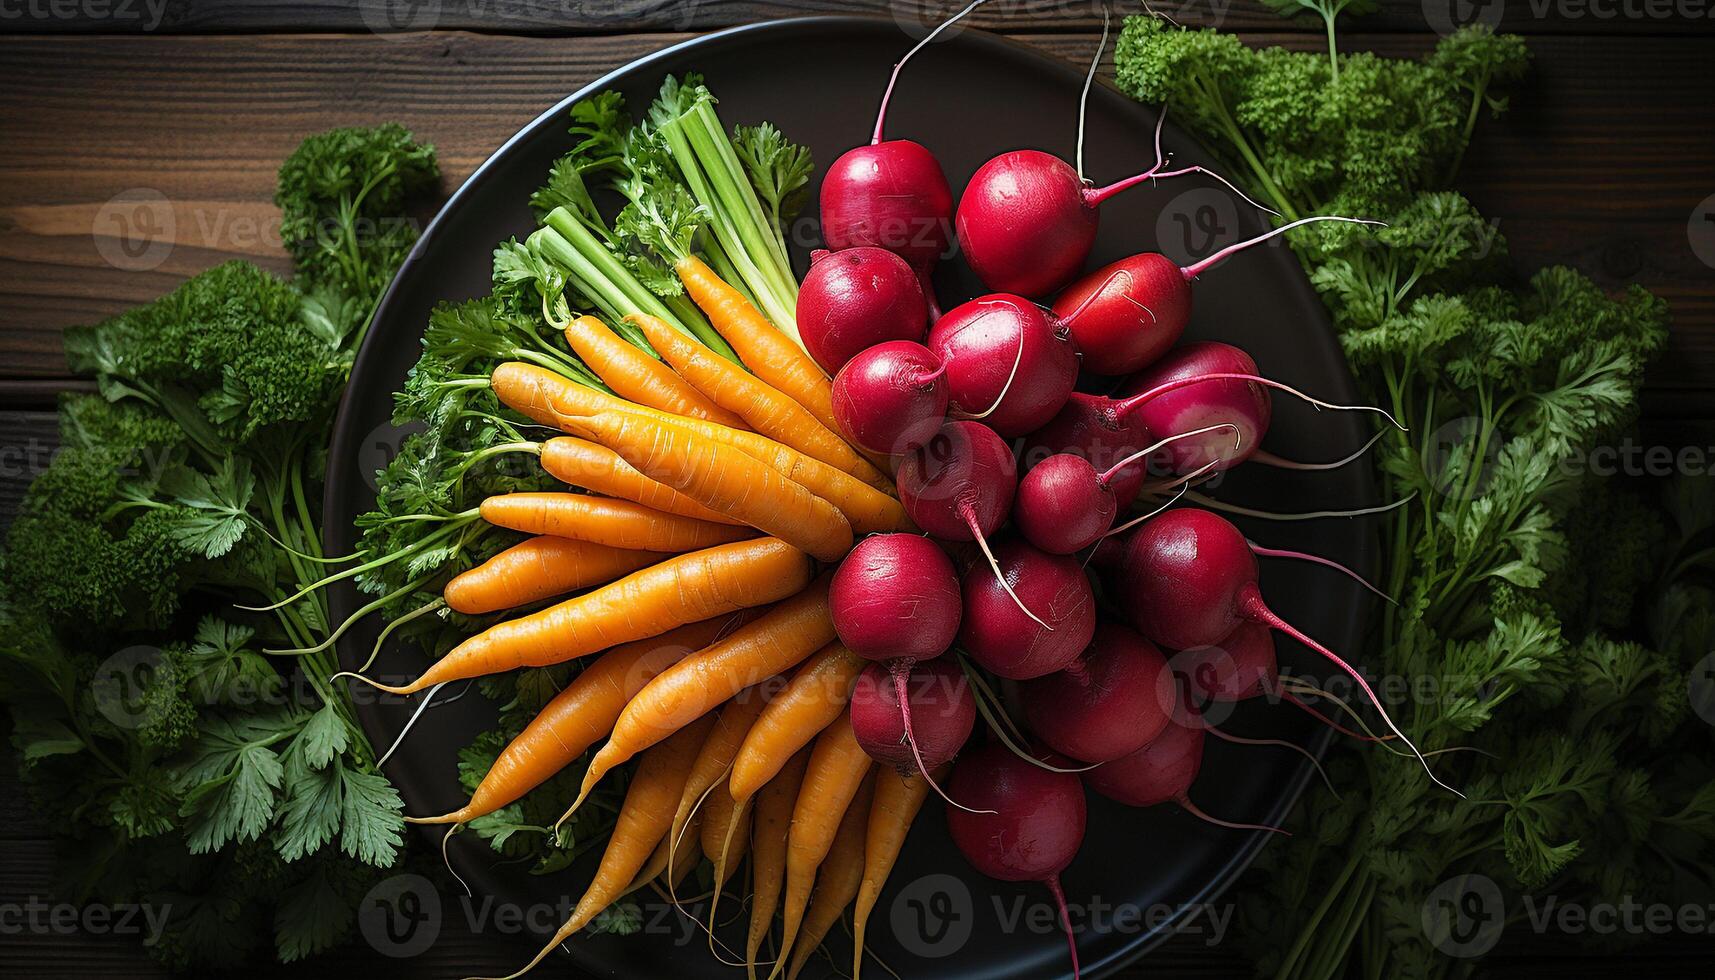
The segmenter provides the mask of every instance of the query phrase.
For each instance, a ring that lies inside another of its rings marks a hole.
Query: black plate
[[[755,25],[701,37],[636,61],[555,105],[506,143],[456,192],[427,230],[383,300],[354,370],[334,436],[326,501],[329,554],[347,553],[353,543],[352,520],[373,503],[373,475],[399,439],[386,420],[434,303],[488,292],[491,245],[534,228],[525,200],[569,143],[563,121],[570,102],[602,89],[619,88],[637,111],[647,105],[665,74],[698,71],[706,75],[726,124],[772,121],[825,165],[867,135],[888,69],[915,39],[892,20],[827,17]],[[1066,972],[1066,948],[1040,913],[1048,898],[1041,886],[991,882],[968,870],[950,846],[940,808],[930,805],[913,835],[875,914],[870,948],[901,975],[949,978],[1054,977]],[[1031,145],[1072,158],[1081,72],[1061,59],[991,34],[968,29],[925,51],[904,73],[889,120],[889,136],[921,140],[937,154],[955,188],[998,151]],[[1266,837],[1202,825],[1172,806],[1134,812],[1092,797],[1088,838],[1063,884],[1072,902],[1090,908],[1177,906],[1214,901],[1252,859]],[[1267,246],[1230,260],[1198,284],[1191,337],[1229,339],[1251,352],[1266,373],[1338,400],[1352,400],[1350,376],[1318,302],[1289,249]],[[1155,247],[1181,260],[1265,227],[1206,179],[1185,178],[1123,194],[1104,206],[1095,263]],[[1310,777],[1308,764],[1279,750],[1211,741],[1194,797],[1207,811],[1246,821],[1278,821]],[[414,814],[445,812],[461,803],[455,755],[493,716],[475,696],[435,708],[385,768]],[[1264,590],[1279,611],[1338,650],[1358,651],[1368,604],[1351,584],[1322,569],[1268,567]],[[567,946],[576,963],[603,977],[732,976],[680,922],[664,937],[580,937]],[[1251,466],[1227,478],[1220,497],[1286,512],[1368,504],[1375,496],[1367,465],[1314,475]],[[1090,98],[1086,158],[1094,180],[1112,180],[1150,166],[1155,111],[1099,85]],[[556,875],[532,878],[466,834],[455,840],[452,859],[479,895],[538,906],[577,896],[588,881],[590,863]],[[1335,458],[1362,443],[1359,422],[1349,415],[1310,412],[1280,397],[1267,448],[1286,457]],[[1247,534],[1272,546],[1307,548],[1367,571],[1376,565],[1374,541],[1362,521],[1247,522]],[[1171,924],[1125,921],[1082,931],[1086,976],[1108,973],[1168,935]],[[1323,732],[1293,708],[1252,702],[1227,723],[1236,730],[1316,744]],[[391,699],[359,708],[366,731],[377,746],[391,744],[414,705]],[[340,643],[341,663],[350,670],[368,654],[380,624],[369,620]],[[983,291],[966,269],[945,262],[938,287],[947,302]],[[422,668],[423,653],[395,645],[384,653],[377,670],[410,675]],[[1164,141],[1178,164],[1210,163],[1204,151],[1169,124]],[[358,595],[348,587],[332,594],[336,622],[357,607]],[[1282,642],[1282,658],[1300,670],[1316,669],[1315,658]],[[814,225],[801,223],[797,260],[803,269]],[[850,963],[838,928],[831,941],[839,962]],[[813,966],[805,976],[830,975],[831,966]]]

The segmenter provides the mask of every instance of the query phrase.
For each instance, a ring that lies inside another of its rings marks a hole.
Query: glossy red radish
[[[952,646],[962,617],[961,591],[957,572],[948,556],[932,541],[919,535],[897,533],[869,536],[858,543],[835,571],[829,586],[829,605],[835,630],[846,647],[864,659],[876,661],[916,661],[937,658]]]
[[[1173,720],[1151,741],[1133,753],[1085,772],[1083,778],[1090,789],[1117,802],[1133,807],[1148,807],[1170,802],[1177,804],[1193,816],[1210,824],[1231,829],[1287,833],[1278,828],[1262,825],[1231,822],[1210,816],[1190,800],[1188,793],[1201,767],[1205,737],[1204,726],[1195,718],[1190,725]]]
[[[1179,266],[1160,253],[1139,253],[1116,261],[1083,276],[1064,288],[1052,303],[1052,309],[1063,319],[1076,310],[1079,314],[1066,320],[1071,335],[1081,354],[1084,369],[1100,375],[1126,375],[1149,365],[1179,341],[1191,317],[1191,294]]]
[[[981,666],[1004,679],[1025,680],[1062,670],[1084,650],[1095,632],[1096,608],[1092,587],[1079,561],[1069,556],[1047,554],[1019,539],[1009,538],[994,547],[999,575],[988,575],[975,566],[965,572],[963,582],[964,614],[957,643]]]
[[[1075,857],[1083,841],[1087,816],[1083,785],[1076,774],[1050,771],[1019,757],[1001,745],[991,743],[967,753],[955,766],[949,789],[953,795],[991,813],[948,810],[947,821],[954,843],[974,868],[989,877],[1012,882],[1036,881],[1045,884],[1056,902],[1072,959],[1074,979],[1079,973],[1077,946],[1059,877]]]
[[[985,1],[976,0],[927,34],[894,66],[881,99],[870,144],[850,149],[832,163],[822,181],[820,200],[823,239],[830,249],[838,250],[862,246],[880,247],[898,255],[916,272],[931,317],[939,314],[931,279],[934,263],[949,250],[954,199],[940,164],[926,147],[912,140],[884,140],[887,108],[904,64],[946,29]]]
[[[860,745],[875,760],[903,772],[929,773],[951,760],[962,750],[974,728],[977,711],[974,698],[962,669],[948,657],[901,668],[877,663],[867,666],[858,676],[849,702],[853,729]]]
[[[928,308],[917,273],[898,254],[876,246],[859,246],[835,252],[819,251],[799,290],[796,318],[807,351],[826,371],[837,372],[862,350],[890,341],[923,341],[928,328]]]
[[[1020,693],[1025,719],[1031,731],[1052,750],[1085,763],[1104,763],[1132,753],[1156,737],[1168,723],[1176,698],[1174,678],[1160,649],[1128,627],[1106,620],[1097,625],[1090,645],[1062,670],[1020,684]]]
[[[934,436],[904,457],[895,475],[900,502],[917,527],[935,537],[953,542],[974,541],[981,550],[997,582],[1028,617],[1035,618],[1004,577],[988,540],[1004,523],[1010,511],[1017,485],[1016,465],[1010,449],[993,430],[975,421],[946,422]]]
[[[1093,544],[1110,532],[1119,504],[1113,485],[1117,477],[1133,465],[1147,462],[1148,457],[1176,440],[1201,437],[1206,430],[1192,430],[1143,448],[1101,472],[1085,458],[1071,453],[1057,454],[1037,463],[1020,481],[1012,512],[1014,524],[1031,544],[1051,554],[1071,554]],[[1225,429],[1236,435],[1237,427],[1223,422],[1208,430]]]
[[[1078,371],[1077,354],[1058,318],[1020,295],[994,294],[973,299],[945,313],[930,330],[927,343],[946,370],[951,409],[969,418],[980,418],[1002,436],[1019,437],[1040,428],[1060,411],[1072,391]]]
[[[935,355],[927,347],[908,341],[893,341],[865,349],[839,369],[832,384],[833,412],[844,436],[857,445],[872,452],[897,455],[911,451],[933,437],[945,419],[949,403],[945,373]]]
[[[1089,91],[1088,78],[1081,102],[1075,166],[1039,149],[1006,152],[986,162],[971,178],[961,196],[955,216],[955,228],[965,260],[990,289],[1035,297],[1045,295],[1067,284],[1082,267],[1095,241],[1101,204],[1118,193],[1147,182],[1195,173],[1211,175],[1243,199],[1251,200],[1219,175],[1195,166],[1168,171],[1160,140],[1165,111],[1158,118],[1155,140],[1156,162],[1146,171],[1100,188],[1084,177],[1083,156],[1084,109]]]
[[[1046,424],[1028,437],[1023,456],[1026,469],[1033,468],[1053,454],[1069,454],[1089,460],[1093,467],[1104,470],[1132,456],[1153,441],[1148,432],[1129,415],[1119,413],[1116,399],[1074,391],[1059,412]],[[1120,469],[1110,481],[1119,510],[1128,508],[1136,498],[1148,475],[1147,460],[1139,460]]]
[[[1162,646],[1181,650],[1220,642],[1245,622],[1255,622],[1286,633],[1321,654],[1356,682],[1390,729],[1410,749],[1436,783],[1451,790],[1434,775],[1425,758],[1397,726],[1363,675],[1340,657],[1275,614],[1264,602],[1258,583],[1258,561],[1251,545],[1236,527],[1215,513],[1197,508],[1179,508],[1158,516],[1129,537],[1121,574],[1112,578],[1121,605],[1140,632]]]

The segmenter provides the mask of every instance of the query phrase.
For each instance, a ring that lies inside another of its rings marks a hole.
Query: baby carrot
[[[861,976],[866,924],[903,846],[908,833],[928,794],[930,784],[917,773],[903,773],[881,766],[876,778],[874,797],[868,812],[861,884],[857,893],[853,933],[854,947],[853,980]],[[937,782],[943,781],[951,767],[947,764],[933,774]]]
[[[697,419],[675,417],[626,402],[534,365],[510,361],[495,368],[491,379],[496,394],[505,404],[542,424],[567,430],[573,418],[612,411],[625,412],[665,420],[716,441],[732,446],[772,466],[776,471],[834,504],[860,534],[916,530],[897,499],[838,469],[758,434]]]
[[[818,872],[811,903],[805,916],[787,974],[787,980],[794,980],[858,892],[864,875],[866,827],[880,767],[872,767],[841,820],[832,845]]]
[[[752,832],[752,903],[745,958],[749,980],[754,980],[757,955],[767,935],[778,907],[784,880],[789,831],[793,812],[811,751],[806,748],[798,751],[758,793]]]
[[[756,532],[746,527],[703,521],[659,511],[631,501],[578,493],[548,492],[519,492],[489,496],[480,505],[481,516],[491,524],[529,533],[575,539],[613,548],[672,553],[683,553],[756,536]]]
[[[837,641],[829,643],[799,667],[783,690],[773,697],[744,738],[732,764],[729,788],[734,799],[746,801],[773,777],[791,756],[810,742],[846,709],[855,681],[866,662]]]
[[[498,624],[460,643],[411,683],[396,687],[368,681],[373,687],[390,693],[409,694],[443,682],[502,672],[526,666],[545,666],[581,657],[617,644],[660,634],[675,627],[783,599],[802,590],[814,574],[814,562],[802,552],[773,537],[732,543],[670,558],[610,584],[523,617]]]
[[[851,525],[836,507],[745,452],[707,438],[677,424],[640,415],[606,412],[594,415],[568,418],[562,423],[568,430],[610,448],[641,472],[707,506],[775,536],[825,561],[837,561],[850,551],[853,542]]]
[[[511,608],[607,582],[670,557],[658,552],[622,549],[559,537],[539,536],[522,542],[494,555],[481,565],[453,577],[442,590],[447,606],[459,613],[475,615]]]
[[[552,777],[610,731],[627,702],[660,672],[739,625],[752,614],[748,611],[681,626],[661,635],[613,647],[577,674],[500,753],[464,808],[431,818],[408,818],[408,822],[430,824],[467,822],[510,804]]]
[[[836,467],[881,490],[892,490],[892,483],[839,436],[791,398],[656,317],[635,314],[628,317],[680,376],[718,405],[742,417],[751,429],[798,451]]]
[[[565,336],[572,350],[609,387],[624,399],[677,415],[704,418],[739,427],[744,424],[739,417],[717,406],[663,363],[614,333],[605,323],[593,316],[584,315],[574,319],[565,329]]]
[[[541,446],[540,463],[545,472],[563,482],[606,496],[628,500],[659,511],[716,523],[737,524],[733,519],[706,508],[680,493],[641,474],[608,448],[570,436],[551,438]]]
[[[833,432],[839,431],[833,412],[831,384],[826,374],[794,339],[771,323],[742,294],[720,278],[698,257],[690,256],[675,263],[675,269],[689,295],[738,354],[741,361],[766,382],[794,399]]]
[[[825,574],[793,597],[779,603],[754,621],[688,657],[653,679],[627,706],[616,723],[609,740],[593,758],[573,811],[606,773],[743,690],[793,667],[835,637],[828,604],[829,575]]]
[[[818,870],[828,854],[839,825],[873,763],[856,740],[848,712],[842,714],[816,739],[794,809],[787,850],[783,940],[774,973],[782,972],[801,926]]]
[[[644,755],[629,786],[607,846],[593,881],[569,918],[541,951],[513,977],[528,971],[622,895],[669,830],[672,807],[681,792],[692,761],[713,720],[707,717],[685,728]]]

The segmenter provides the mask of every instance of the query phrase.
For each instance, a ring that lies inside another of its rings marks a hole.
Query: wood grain
[[[387,37],[14,38],[0,43],[0,76],[12,80],[0,153],[0,304],[10,325],[0,340],[0,379],[64,379],[58,333],[158,296],[184,277],[226,258],[245,257],[284,272],[271,196],[274,168],[304,134],[331,126],[398,118],[439,148],[449,189],[515,130],[565,93],[642,54],[683,39],[676,34],[565,40],[445,32]],[[1715,416],[1715,395],[1704,380],[1715,371],[1715,272],[1692,253],[1687,230],[1694,208],[1715,190],[1715,134],[1707,87],[1707,42],[1694,38],[1536,37],[1536,71],[1502,124],[1483,126],[1467,161],[1463,186],[1507,236],[1521,265],[1573,264],[1612,289],[1635,280],[1667,297],[1677,318],[1671,352],[1651,374],[1651,410]],[[173,246],[157,267],[144,268],[114,250],[115,197],[129,192],[159,193],[174,227]],[[1434,40],[1421,35],[1359,35],[1347,43],[1391,55],[1421,54]],[[1049,34],[1021,36],[1068,58],[1088,58],[1096,39],[1086,35]],[[1248,35],[1251,43],[1307,47],[1320,42],[1302,34]],[[0,382],[0,403],[41,405],[42,390],[8,389]]]
[[[441,29],[547,36],[629,32],[703,31],[783,17],[823,14],[860,14],[893,18],[920,32],[963,7],[967,0],[302,0],[298,2],[210,0],[14,0],[17,13],[0,22],[8,32],[53,34],[322,33],[351,33]],[[1423,32],[1478,20],[1508,31],[1524,33],[1675,35],[1715,32],[1709,7],[1698,0],[1381,0],[1377,13],[1343,22],[1342,31]],[[976,26],[1011,31],[1095,31],[1102,25],[1097,0],[991,0],[967,19]],[[1321,21],[1307,16],[1286,21],[1258,0],[1160,0],[1149,7],[1185,26],[1216,26],[1232,31],[1323,31]],[[1138,3],[1114,4],[1118,13],[1137,12]]]

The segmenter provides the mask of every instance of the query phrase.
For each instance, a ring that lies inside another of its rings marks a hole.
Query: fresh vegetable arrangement
[[[1268,850],[1252,876],[1247,935],[1264,971],[1285,978],[1460,976],[1476,961],[1445,956],[1451,922],[1427,916],[1436,887],[1469,874],[1491,878],[1504,904],[1501,922],[1524,915],[1523,894],[1554,894],[1561,902],[1707,902],[1715,807],[1708,728],[1686,709],[1687,673],[1711,648],[1708,533],[1713,524],[1709,478],[1680,477],[1659,508],[1618,481],[1565,465],[1621,437],[1633,419],[1643,365],[1665,338],[1665,305],[1636,286],[1615,298],[1569,268],[1520,273],[1507,266],[1503,242],[1467,200],[1449,188],[1479,117],[1505,106],[1495,89],[1524,72],[1527,54],[1520,40],[1469,28],[1444,39],[1423,62],[1339,52],[1334,45],[1337,5],[1279,3],[1286,12],[1314,11],[1328,20],[1327,52],[1254,51],[1215,31],[1182,31],[1147,17],[1130,18],[1118,45],[1118,84],[1141,101],[1166,104],[1233,164],[1229,174],[1286,218],[1326,210],[1360,212],[1389,222],[1375,233],[1328,225],[1295,233],[1292,242],[1328,305],[1362,387],[1406,427],[1384,433],[1376,451],[1388,498],[1410,502],[1381,518],[1390,570],[1381,584],[1399,603],[1384,607],[1365,666],[1381,675],[1431,680],[1436,697],[1389,705],[1398,726],[1425,750],[1474,749],[1437,757],[1437,767],[1465,796],[1433,791],[1398,754],[1346,743],[1330,768],[1341,797],[1311,795],[1290,824],[1297,836]]]
[[[1294,466],[1262,451],[1274,393],[1340,409],[1267,377],[1243,350],[1216,341],[1181,345],[1195,280],[1218,281],[1221,258],[1309,223],[1366,224],[1344,214],[1311,214],[1182,269],[1152,252],[1084,275],[1097,204],[1123,186],[1202,170],[1155,167],[1107,191],[1086,193],[1072,166],[1026,153],[997,156],[956,205],[931,151],[917,142],[876,137],[832,166],[819,199],[826,240],[800,290],[782,244],[811,169],[807,154],[766,123],[728,129],[700,78],[666,78],[656,101],[636,116],[611,92],[571,108],[572,146],[533,197],[541,227],[495,249],[491,295],[435,310],[393,420],[419,427],[381,476],[376,510],[363,518],[362,562],[327,578],[355,577],[396,634],[417,638],[432,662],[399,678],[358,671],[352,680],[429,704],[442,685],[475,683],[502,705],[500,724],[457,760],[471,799],[452,813],[411,819],[471,831],[544,874],[600,847],[594,881],[530,968],[582,929],[627,931],[637,920],[625,896],[651,885],[677,903],[681,881],[705,856],[711,950],[726,958],[715,912],[727,887],[750,895],[743,965],[793,977],[850,905],[859,936],[911,822],[932,791],[946,800],[955,842],[978,869],[1003,880],[1044,882],[1063,907],[1058,878],[1081,846],[1086,786],[1131,806],[1174,803],[1223,829],[1252,827],[1198,810],[1189,794],[1212,726],[1174,680],[1165,654],[1249,643],[1261,661],[1210,682],[1228,700],[1248,697],[1273,676],[1272,628],[1305,641],[1353,679],[1385,729],[1416,751],[1359,671],[1268,609],[1256,585],[1258,554],[1331,562],[1253,543],[1213,510],[1170,506],[1192,486],[1248,460]],[[896,228],[956,228],[964,252],[1005,256],[976,270],[996,291],[939,312],[921,239]],[[1084,343],[1124,375],[1112,396],[1074,393]],[[1009,206],[1067,230],[1022,236],[993,212]],[[875,167],[912,185],[878,194]],[[1016,704],[996,693],[1019,681]]]
[[[1419,63],[1337,52],[1333,19],[1357,6],[1306,5],[1328,22],[1327,55],[1249,50],[1227,36],[1133,16],[1120,36],[1118,82],[1213,140],[1223,172],[1156,162],[1141,174],[1097,189],[1074,162],[1029,149],[997,154],[956,195],[928,145],[884,134],[899,70],[947,25],[904,54],[882,93],[872,138],[829,166],[818,201],[823,241],[800,284],[785,233],[809,196],[811,155],[768,122],[732,126],[699,76],[669,77],[646,108],[608,91],[571,107],[571,146],[531,197],[536,229],[495,246],[489,295],[435,308],[392,419],[412,432],[383,471],[354,555],[320,554],[321,443],[376,299],[415,236],[392,216],[435,179],[433,156],[395,126],[310,139],[281,169],[280,201],[299,276],[289,284],[239,262],[209,270],[159,302],[68,338],[74,365],[96,376],[101,394],[67,399],[64,452],[32,490],[8,543],[1,667],[27,779],[86,849],[85,893],[173,902],[172,962],[235,963],[270,929],[283,960],[335,942],[376,870],[396,865],[405,822],[468,833],[537,874],[574,877],[583,893],[524,973],[582,932],[635,932],[645,887],[697,918],[714,956],[752,976],[796,978],[851,912],[852,976],[862,976],[876,904],[931,793],[972,869],[1052,895],[1076,977],[1080,945],[1060,876],[1080,858],[1090,791],[1126,807],[1174,806],[1215,834],[1292,831],[1266,853],[1247,913],[1261,968],[1284,978],[1452,974],[1423,900],[1462,873],[1603,896],[1679,894],[1715,840],[1715,780],[1685,702],[1684,669],[1715,640],[1706,581],[1715,494],[1687,485],[1670,502],[1677,535],[1640,498],[1558,465],[1630,425],[1644,364],[1666,336],[1663,304],[1638,289],[1614,299],[1569,269],[1513,277],[1490,227],[1448,184],[1477,121],[1526,65],[1520,42],[1467,28]],[[1282,383],[1233,343],[1183,340],[1197,294],[1221,287],[1223,259],[1277,237],[1291,244],[1325,298],[1370,405],[1336,405]],[[1282,828],[1194,803],[1207,737],[1244,742],[1209,719],[1212,704],[1284,700],[1340,733],[1328,780]],[[469,794],[451,813],[406,815],[352,714],[352,692],[410,697],[420,716],[471,686],[500,706],[496,725],[443,764]],[[1151,249],[1088,270],[1102,202],[1132,186],[1195,174],[1217,182],[1276,226],[1184,267]],[[1260,557],[1321,564],[1390,599],[1365,650],[1334,650],[1274,612],[1258,581]],[[1375,463],[1391,504],[1365,510],[1276,516],[1223,503],[1212,481],[1242,463],[1310,471]],[[1387,578],[1373,584],[1329,559],[1249,538],[1224,516],[1371,520],[1386,542]],[[1363,415],[1376,438],[1343,461],[1309,463],[1266,450],[1276,396]],[[941,308],[932,277],[954,242],[989,293]],[[332,646],[368,614],[387,624],[361,664],[339,673]],[[1277,632],[1351,690],[1350,702],[1276,657]],[[323,588],[349,580],[369,599],[346,623],[329,622]],[[1374,681],[1392,675],[1433,679],[1437,699],[1401,702]],[[402,676],[374,666],[395,638],[427,655]],[[1468,438],[1437,458],[1450,425]]]
[[[175,967],[232,965],[263,947],[290,961],[327,948],[351,929],[357,900],[398,857],[403,835],[400,799],[382,774],[343,687],[329,678],[337,668],[322,599],[270,607],[340,562],[322,554],[319,516],[327,436],[353,357],[381,291],[416,237],[404,208],[437,184],[435,155],[398,126],[332,131],[307,139],[280,169],[277,199],[297,275],[290,283],[247,263],[232,262],[207,270],[155,302],[65,337],[71,367],[96,379],[99,393],[66,395],[60,406],[61,449],[26,495],[6,542],[0,624],[0,697],[11,715],[22,780],[65,840],[64,893],[78,900],[144,904],[161,912],[165,934],[150,949]]]

